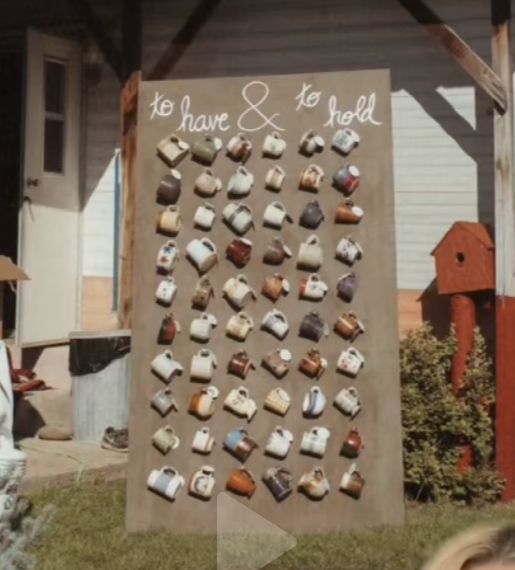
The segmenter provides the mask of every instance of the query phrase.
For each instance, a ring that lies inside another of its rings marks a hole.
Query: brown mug
[[[281,378],[286,375],[289,370],[289,365],[292,355],[288,350],[282,349],[277,349],[270,352],[263,358],[262,363],[263,367],[272,373],[277,378]]]
[[[207,277],[202,277],[197,281],[192,298],[192,306],[200,310],[205,310],[207,307],[211,298],[214,297],[214,290],[212,285],[210,281]]]
[[[157,191],[157,203],[164,205],[172,205],[177,203],[181,193],[181,176],[179,172],[175,170],[171,170],[168,174],[165,175],[159,184]]]
[[[227,489],[239,495],[246,496],[250,499],[256,490],[256,483],[253,476],[250,471],[241,466],[241,468],[234,470],[229,477],[226,485]]]
[[[338,204],[335,214],[335,218],[334,219],[335,223],[350,224],[356,224],[360,222],[364,214],[363,210],[359,207],[355,205],[353,201],[349,199],[346,199]]]
[[[353,311],[349,311],[339,317],[334,326],[334,330],[346,340],[353,341],[361,334],[365,332],[364,326]]]
[[[233,262],[235,266],[240,268],[245,266],[250,260],[252,248],[252,243],[250,240],[243,238],[238,238],[240,239],[235,239],[227,246],[226,250],[226,254],[227,258]]]
[[[261,291],[263,295],[267,297],[271,300],[275,302],[282,294],[286,294],[289,290],[289,284],[287,280],[281,275],[279,273],[275,273],[266,277]]]
[[[358,470],[354,469],[351,473],[347,472],[347,479],[344,484],[341,484],[340,488],[344,493],[357,500],[360,498],[365,484],[365,480]]]
[[[299,366],[299,370],[308,376],[312,378],[320,378],[320,377],[327,367],[327,363],[326,359],[322,357],[319,350],[315,347],[313,347],[304,355],[300,361]]]
[[[232,374],[241,378],[245,379],[251,369],[255,368],[255,366],[244,349],[233,354],[231,358],[228,363],[227,369],[228,373]]]
[[[270,265],[279,265],[283,262],[286,257],[291,257],[292,253],[290,249],[286,246],[281,238],[276,236],[272,238],[267,247],[264,254],[263,258],[263,262]]]
[[[157,342],[161,345],[171,345],[175,338],[177,332],[180,332],[180,324],[175,319],[172,313],[168,313],[163,319],[159,330]]]
[[[356,428],[351,428],[351,430],[349,431],[341,449],[341,455],[351,459],[357,458],[360,454],[364,447],[361,436]]]

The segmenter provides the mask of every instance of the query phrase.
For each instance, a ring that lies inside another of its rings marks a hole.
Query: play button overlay
[[[275,560],[296,546],[297,540],[293,536],[242,504],[227,493],[220,493],[217,498],[217,570],[259,570]]]

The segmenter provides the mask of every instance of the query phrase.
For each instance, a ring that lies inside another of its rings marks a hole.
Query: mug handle
[[[173,355],[172,351],[168,350],[167,349],[164,353],[165,357],[169,359],[169,360],[173,360]]]

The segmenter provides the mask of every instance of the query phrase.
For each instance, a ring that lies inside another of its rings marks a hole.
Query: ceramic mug
[[[175,167],[178,164],[186,157],[189,151],[189,145],[175,133],[160,141],[157,146],[157,152],[159,157],[171,168]]]
[[[299,329],[299,336],[318,342],[322,336],[328,336],[329,331],[327,326],[316,311],[312,311],[305,316],[301,322]]]
[[[214,290],[212,285],[210,281],[207,277],[201,277],[197,282],[195,286],[192,298],[192,305],[193,307],[201,310],[205,310],[209,304],[209,300],[214,296]]]
[[[361,404],[359,400],[359,395],[357,390],[354,386],[349,388],[343,388],[336,396],[334,402],[337,408],[338,408],[345,414],[353,418],[360,412],[361,408]]]
[[[232,306],[240,310],[244,308],[251,300],[255,300],[257,297],[256,292],[249,286],[248,281],[245,275],[240,274],[235,277],[229,278],[225,283],[222,290],[224,295]]]
[[[203,139],[198,140],[194,143],[191,151],[193,159],[203,164],[210,165],[214,162],[219,151],[222,149],[223,145],[222,140],[218,137],[214,137],[208,134],[205,134]]]
[[[281,229],[284,221],[292,222],[293,221],[291,217],[287,212],[286,208],[283,203],[278,201],[274,201],[268,205],[265,209],[263,219],[264,225],[267,226],[278,229]]]
[[[306,228],[311,229],[316,229],[325,218],[322,208],[317,200],[314,200],[307,203],[299,219],[299,225]]]
[[[285,416],[289,409],[291,404],[291,399],[288,393],[284,389],[280,387],[276,387],[269,392],[265,399],[264,404],[264,408],[281,416]]]
[[[225,207],[222,214],[225,222],[233,231],[239,235],[245,234],[253,225],[252,210],[245,204],[231,202]]]
[[[330,433],[329,429],[317,426],[308,431],[304,432],[301,443],[301,453],[318,457],[323,457],[326,451]]]
[[[322,152],[324,148],[325,144],[324,139],[320,136],[316,134],[313,130],[310,130],[305,133],[302,136],[299,143],[299,152],[304,155],[309,157],[313,156],[313,154]]]
[[[168,307],[171,305],[174,299],[177,292],[177,286],[173,277],[168,276],[160,282],[156,290],[155,297],[157,303],[163,306]]]
[[[288,322],[286,317],[284,313],[276,309],[272,309],[272,310],[266,313],[262,320],[261,324],[261,328],[269,332],[281,340],[288,334],[289,328]]]
[[[318,192],[321,186],[322,182],[324,178],[324,173],[323,169],[319,166],[315,164],[310,164],[301,172],[299,180],[299,189],[308,191],[313,192]]]
[[[352,346],[342,351],[337,362],[337,370],[351,377],[356,377],[365,363],[365,358],[356,348]]]
[[[234,160],[240,162],[245,163],[249,158],[251,154],[252,150],[252,144],[250,140],[241,133],[239,133],[230,139],[226,147],[228,156]]]
[[[299,366],[299,370],[311,378],[319,379],[328,367],[328,360],[322,357],[319,350],[315,346],[307,351],[300,361]]]
[[[222,180],[216,176],[212,169],[206,168],[197,178],[194,183],[194,189],[197,194],[203,197],[212,197],[218,192],[222,190]]]
[[[238,428],[228,433],[224,441],[224,448],[242,462],[246,462],[252,453],[259,446],[253,438],[249,436],[247,431],[243,428]]]
[[[324,298],[328,290],[327,284],[322,280],[318,274],[312,273],[306,278],[301,279],[299,287],[299,298],[318,301]]]
[[[155,447],[165,456],[170,450],[174,450],[178,448],[180,444],[180,439],[176,434],[174,429],[171,426],[167,425],[160,428],[156,431],[152,437],[152,442]]]
[[[346,437],[342,446],[341,451],[341,455],[348,458],[353,459],[358,457],[364,448],[362,438],[357,428],[351,428]]]
[[[233,354],[231,358],[228,363],[227,369],[228,373],[238,376],[240,378],[245,379],[251,369],[256,368],[245,350],[240,350]]]
[[[250,398],[248,389],[244,387],[241,387],[236,389],[231,390],[224,401],[224,407],[235,414],[241,417],[246,417],[248,422],[252,420],[257,411],[257,406],[254,400]]]
[[[300,245],[297,258],[297,265],[299,268],[317,271],[323,263],[323,251],[318,236],[312,234],[302,243]]]
[[[204,465],[193,474],[189,484],[188,490],[191,495],[208,501],[211,497],[216,483],[215,476],[215,471],[214,467],[208,465]]]
[[[318,466],[308,472],[304,473],[299,480],[298,486],[300,490],[313,500],[320,500],[330,492],[330,485],[328,480],[322,467]]]
[[[216,246],[212,241],[205,237],[198,239],[194,239],[187,244],[186,248],[186,252],[189,258],[200,273],[205,273],[211,269],[218,261],[218,255]]]
[[[293,478],[292,474],[289,470],[282,467],[271,467],[266,470],[263,476],[263,481],[270,490],[275,499],[279,502],[287,498],[291,493],[293,489],[292,486]]]
[[[174,205],[178,200],[181,193],[181,181],[182,177],[180,172],[178,170],[172,169],[165,175],[158,185],[157,194],[157,203],[164,205]]]
[[[250,260],[252,249],[252,242],[245,238],[237,238],[232,241],[226,248],[226,255],[229,260],[233,262],[236,266],[240,268],[245,266]]]
[[[331,147],[340,153],[345,156],[349,155],[352,151],[355,148],[359,145],[360,141],[360,137],[357,132],[347,127],[336,131],[332,139]]]
[[[344,339],[352,342],[361,334],[365,333],[365,328],[362,322],[358,318],[356,314],[352,311],[348,311],[348,312],[340,316],[337,320],[334,326],[334,330],[340,334]]]
[[[226,327],[226,335],[236,340],[243,341],[245,340],[250,332],[254,327],[254,323],[251,317],[244,312],[240,311],[235,315],[232,316],[229,320]]]
[[[347,199],[338,204],[335,214],[334,223],[352,224],[356,224],[360,222],[364,215],[363,209],[358,206],[356,206],[352,200]]]
[[[266,136],[264,140],[262,150],[263,156],[267,157],[276,158],[280,158],[284,152],[287,145],[285,140],[281,138],[280,134],[274,131]]]
[[[294,437],[292,433],[281,426],[277,426],[273,430],[268,439],[265,449],[266,454],[283,460],[287,455],[294,440]]]
[[[167,387],[156,392],[151,400],[151,406],[164,418],[169,412],[173,410],[178,411],[179,409],[173,393],[171,389]]]
[[[337,284],[336,288],[339,297],[346,302],[350,303],[353,299],[355,294],[358,287],[358,279],[355,273],[351,272],[343,275],[339,278]]]
[[[268,171],[265,178],[265,188],[272,190],[276,192],[280,192],[282,188],[286,175],[285,171],[278,165],[276,165],[271,168]]]
[[[314,385],[305,395],[303,400],[302,409],[303,415],[308,418],[317,418],[324,412],[327,401],[325,396],[320,387]]]
[[[289,366],[292,359],[292,355],[290,351],[286,349],[276,349],[266,354],[262,361],[263,367],[272,373],[277,378],[281,378],[285,376],[289,370]]]
[[[333,183],[335,187],[343,192],[347,195],[352,195],[358,187],[360,183],[360,171],[355,165],[344,165],[338,170],[336,172],[333,177]]]
[[[194,340],[201,342],[207,342],[210,338],[211,332],[213,328],[217,326],[217,320],[215,316],[209,313],[202,313],[198,318],[193,319],[190,325],[190,337]]]
[[[249,195],[254,184],[254,176],[243,166],[239,166],[234,174],[230,177],[227,188],[228,194],[232,197],[239,197]]]
[[[205,202],[197,208],[194,215],[193,219],[195,226],[199,228],[207,231],[211,230],[216,217],[216,211],[215,206],[207,202]]]
[[[162,380],[167,383],[169,383],[177,376],[182,374],[183,368],[179,362],[175,360],[173,354],[170,350],[167,350],[154,357],[151,363],[151,370]]]
[[[342,260],[347,264],[351,266],[358,260],[362,258],[363,254],[363,250],[360,244],[350,236],[348,236],[341,239],[338,243],[336,249],[336,257]]]
[[[147,480],[147,486],[153,491],[163,496],[168,499],[173,501],[185,485],[185,480],[173,466],[164,466],[160,469],[156,469],[152,470]]]
[[[219,390],[213,386],[205,387],[192,395],[188,409],[189,414],[194,415],[200,419],[209,419],[215,411],[215,401],[219,395]]]
[[[340,490],[346,494],[357,500],[360,498],[365,484],[365,480],[357,469],[357,466],[354,462],[349,468],[343,475],[340,484]]]
[[[257,487],[255,480],[251,472],[243,467],[241,467],[232,472],[226,484],[227,489],[237,494],[251,498]]]
[[[176,236],[182,228],[182,219],[179,207],[174,205],[169,205],[166,209],[159,214],[156,221],[156,231],[165,235]]]
[[[190,368],[190,376],[191,378],[205,382],[209,382],[213,377],[215,370],[218,364],[216,356],[210,349],[200,349],[192,358]]]
[[[205,426],[196,431],[194,436],[192,444],[192,449],[196,452],[202,454],[209,454],[212,450],[214,446],[215,442],[214,438],[211,434],[209,426]]]
[[[164,345],[168,345],[172,344],[175,338],[176,334],[181,332],[181,328],[180,324],[174,317],[172,313],[169,313],[163,317],[159,330],[157,340],[158,344]]]
[[[263,262],[270,265],[278,265],[282,264],[285,259],[291,257],[292,253],[291,249],[287,246],[279,236],[274,236],[270,241],[265,251],[263,258]]]
[[[278,273],[276,273],[266,277],[261,291],[263,295],[267,297],[271,300],[275,302],[282,295],[287,295],[290,290],[290,284],[288,280],[284,277]]]
[[[156,267],[158,273],[167,275],[173,271],[175,264],[179,258],[179,250],[175,242],[176,241],[169,240],[161,247],[158,253],[156,261]]]

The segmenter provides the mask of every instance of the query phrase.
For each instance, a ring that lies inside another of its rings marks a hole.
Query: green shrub
[[[471,504],[492,502],[498,499],[505,484],[493,468],[494,448],[494,425],[492,412],[495,398],[495,385],[492,370],[492,363],[487,353],[485,342],[480,332],[476,328],[474,349],[470,359],[470,365],[465,377],[461,396],[458,400],[453,394],[450,377],[453,356],[456,349],[456,338],[453,330],[444,340],[436,339],[429,324],[425,324],[401,341],[400,349],[404,451],[405,486],[408,497],[416,500],[440,502],[447,501]],[[475,467],[463,475],[458,472],[457,466],[465,444],[471,445]]]

